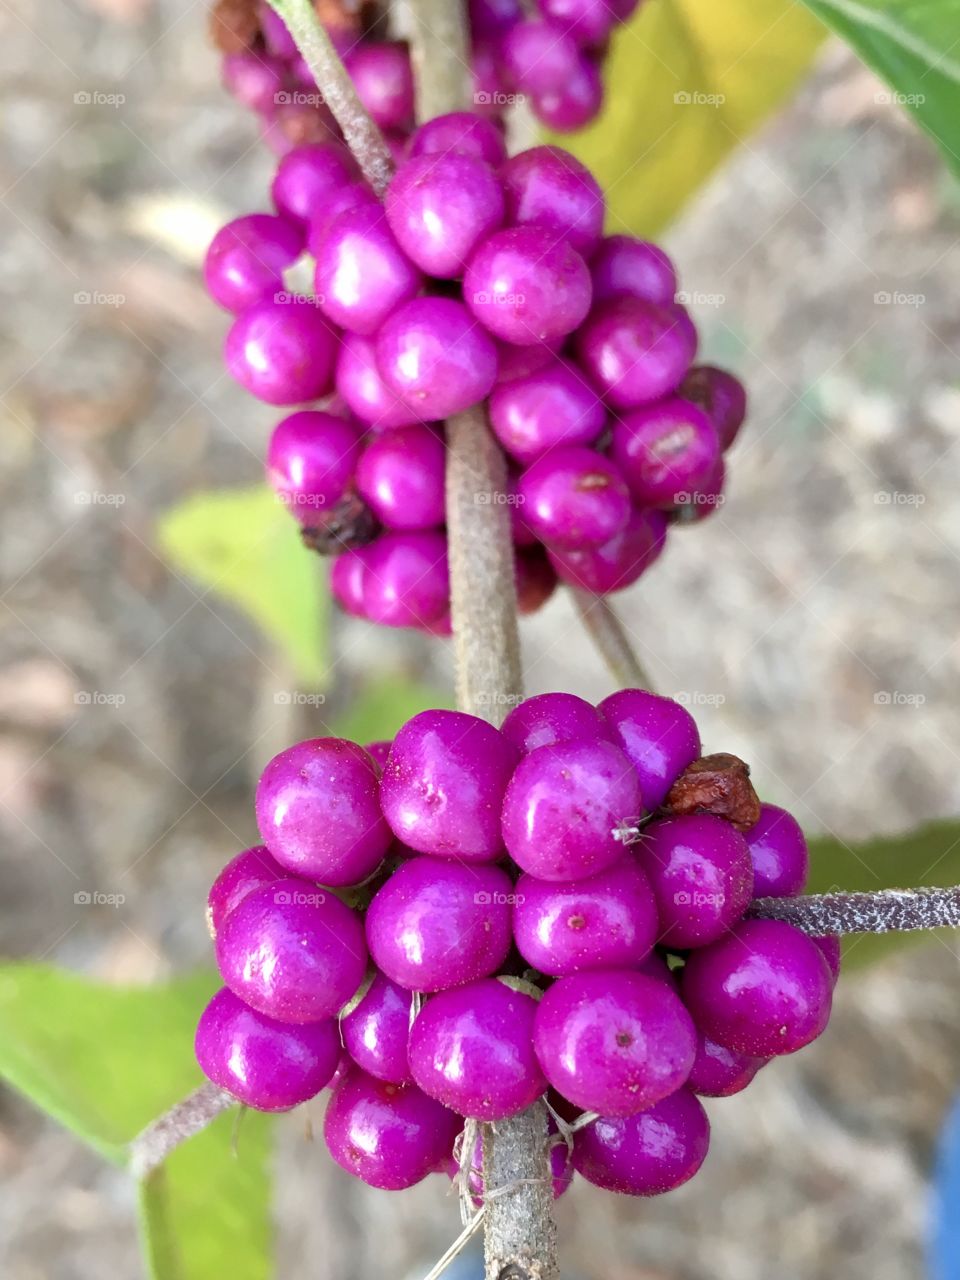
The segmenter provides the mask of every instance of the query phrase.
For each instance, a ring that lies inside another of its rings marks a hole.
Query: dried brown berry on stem
[[[749,766],[739,758],[729,753],[717,753],[698,758],[683,772],[670,789],[662,810],[668,816],[709,813],[726,819],[741,831],[747,830],[759,820],[761,807],[759,799],[749,777]]]

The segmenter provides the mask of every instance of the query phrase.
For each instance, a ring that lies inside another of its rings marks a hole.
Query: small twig
[[[571,587],[570,591],[581,620],[618,687],[627,688],[652,689],[652,683],[630,643],[623,625],[613,608],[605,598],[579,588]]]
[[[483,1223],[485,1211],[482,1206],[474,1215],[466,1225],[463,1230],[424,1278],[424,1280],[438,1280],[438,1278],[464,1249],[469,1241]]]
[[[759,898],[750,905],[749,914],[755,917],[787,921],[811,936],[818,936],[929,930],[943,927],[960,929],[960,887],[906,890],[892,889],[874,892],[838,892],[789,898]]]
[[[382,196],[393,174],[393,160],[379,129],[361,104],[351,80],[318,17],[311,0],[267,0],[287,26],[301,54],[308,65],[326,105],[330,109],[365,177],[377,195]]]
[[[179,1145],[204,1129],[222,1112],[237,1104],[237,1099],[211,1083],[206,1083],[152,1123],[133,1140],[130,1147],[129,1169],[137,1179],[144,1179],[160,1166]]]

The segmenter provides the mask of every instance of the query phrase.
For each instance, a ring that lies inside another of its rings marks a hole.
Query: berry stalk
[[[608,670],[619,687],[652,690],[653,686],[651,680],[629,642],[623,623],[613,608],[605,598],[579,588],[571,588],[571,594],[584,627],[591,637]]]
[[[208,1081],[148,1126],[131,1144],[129,1166],[131,1173],[139,1180],[145,1179],[158,1169],[177,1146],[204,1129],[220,1114],[236,1104],[236,1098]]]
[[[872,892],[838,892],[797,897],[760,897],[752,903],[748,915],[785,921],[811,936],[918,931],[945,927],[960,928],[960,887],[903,890],[895,889]]]

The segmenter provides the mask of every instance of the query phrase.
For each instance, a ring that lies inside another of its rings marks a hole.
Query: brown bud
[[[210,11],[209,24],[210,36],[213,43],[221,52],[228,54],[244,52],[255,45],[260,35],[260,21],[257,0],[217,0]]]
[[[730,821],[738,830],[745,831],[754,825],[760,817],[760,801],[749,778],[749,766],[737,756],[725,753],[717,753],[698,758],[683,772],[670,789],[663,806],[663,812],[670,816],[705,813],[712,814]]]

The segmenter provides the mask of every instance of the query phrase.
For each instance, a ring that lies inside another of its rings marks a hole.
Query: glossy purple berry
[[[611,732],[602,715],[590,703],[572,694],[557,692],[537,695],[525,699],[509,712],[500,730],[524,756],[539,747],[593,738],[612,740]]]
[[[264,886],[248,894],[224,919],[216,940],[217,963],[226,986],[255,1010],[285,1023],[312,1023],[336,1014],[357,991],[367,967],[367,950],[361,921],[355,913],[328,890],[292,878]]]
[[[558,241],[550,230],[532,225],[499,231],[480,244],[467,267],[463,284],[463,299],[483,326],[500,339],[523,347],[564,338],[580,325],[590,309],[591,287],[589,272],[583,258],[565,241]]]
[[[355,1006],[340,1017],[340,1032],[344,1046],[355,1064],[376,1079],[395,1084],[412,1084],[407,1054],[412,998],[410,991],[404,990],[383,973],[375,973],[369,986]]]
[[[275,109],[278,97],[284,88],[284,68],[280,61],[272,57],[243,52],[228,54],[222,60],[222,78],[224,86],[231,95],[245,106],[256,112],[266,114]]]
[[[276,755],[266,766],[256,790],[256,816],[261,835],[274,857],[291,872],[332,885],[351,885],[361,882],[377,868],[392,838],[379,806],[379,770],[368,754],[355,743],[339,738],[315,738],[296,744]]]
[[[555,233],[555,237],[565,239],[584,259],[589,259],[601,241],[605,210],[605,202],[601,188],[589,170],[568,151],[555,146],[540,146],[522,152],[508,160],[499,171],[506,200],[507,223],[515,225],[537,225]]]
[[[386,763],[390,748],[392,744],[392,740],[377,740],[365,744],[364,748],[382,770]]]
[[[477,244],[501,226],[504,216],[504,196],[502,187],[491,167],[484,160],[454,151],[418,156],[403,163],[390,184],[385,197],[386,216],[396,239],[411,260],[427,274],[445,280],[459,277]]]
[[[635,770],[623,752],[608,742],[596,739],[541,747],[524,756],[517,767],[504,795],[502,821],[503,839],[511,856],[522,869],[542,880],[565,881],[598,874],[622,859],[624,846],[614,833],[625,823],[635,819],[642,810],[642,798]]]
[[[414,86],[409,51],[403,43],[367,40],[354,45],[345,58],[345,63],[361,103],[381,129],[406,131],[412,123],[414,108]]]
[[[841,969],[842,952],[840,938],[835,936],[824,936],[811,938],[823,955],[830,970],[833,986],[837,983]]]
[[[444,493],[445,451],[443,437],[427,425],[415,424],[389,431],[370,440],[363,451],[356,469],[357,489],[375,515],[388,528],[399,530],[422,530],[441,526],[445,519]]]
[[[252,891],[277,880],[289,878],[289,872],[275,861],[265,846],[259,845],[239,853],[222,869],[210,889],[207,901],[206,918],[209,932],[214,939],[225,917]]]
[[[377,367],[373,341],[358,334],[346,333],[342,338],[336,368],[336,387],[338,393],[357,417],[379,431],[407,425],[420,420],[419,412],[410,408],[383,381]]]
[[[615,464],[597,451],[580,446],[563,446],[551,450],[528,468],[519,479],[517,493],[523,504],[524,519],[540,540],[549,546],[567,549],[602,546],[626,527],[632,510],[628,489]]]
[[[693,716],[676,701],[644,690],[627,689],[618,691],[602,701],[598,708],[613,731],[615,740],[636,767],[646,806],[652,811],[660,806],[677,777],[702,753],[700,736]]]
[[[795,818],[785,810],[773,804],[763,804],[756,824],[744,834],[754,868],[754,893],[755,897],[772,896],[794,896],[802,892],[806,883],[809,866],[809,856],[805,837]]]
[[[373,335],[398,307],[416,295],[421,285],[421,276],[397,242],[388,224],[382,208],[377,205],[363,205],[338,214],[316,237],[314,249],[316,256],[315,286],[318,303],[326,316],[349,331],[366,335]]]
[[[534,969],[552,976],[564,976],[583,970],[637,967],[649,955],[660,931],[655,900],[647,878],[633,855],[627,855],[607,870],[586,879],[556,883],[538,880],[524,873],[517,882],[513,922],[515,939],[522,956]]]
[[[646,1111],[624,1118],[602,1117],[579,1131],[574,1138],[573,1164],[576,1171],[594,1185],[619,1194],[649,1196],[666,1193],[690,1180],[703,1164],[709,1145],[710,1128],[705,1109],[691,1091],[682,1088]]]
[[[723,370],[710,366],[702,365],[691,368],[680,387],[679,394],[701,408],[710,418],[717,432],[722,450],[726,451],[733,444],[746,416],[747,406],[746,392],[739,380]]]
[[[617,298],[630,297],[660,305],[673,304],[678,285],[676,270],[668,255],[657,245],[628,235],[614,235],[605,238],[591,260],[594,305]]]
[[[598,306],[577,333],[576,344],[580,363],[612,407],[626,409],[657,401],[675,390],[685,375],[695,353],[687,326],[667,308],[633,298],[618,298]]]
[[[504,870],[489,864],[471,865],[424,856],[411,858],[398,868],[375,894],[367,911],[366,928],[369,949],[376,965],[398,985],[412,991],[435,992],[468,983],[495,973],[505,960],[512,944],[511,925],[512,882]]]
[[[224,354],[228,371],[246,390],[259,399],[273,405],[291,405],[320,398],[331,389],[336,343],[335,333],[318,308],[307,299],[292,299],[280,295],[256,302],[237,317],[226,336]]]
[[[537,6],[544,17],[569,34],[581,45],[600,46],[606,41],[618,19],[608,0],[537,0]]]
[[[498,383],[489,400],[489,413],[492,429],[508,453],[520,463],[529,465],[559,445],[590,445],[603,431],[606,421],[606,413],[600,398],[577,367],[564,360],[550,360],[535,371]],[[517,351],[526,351],[532,348],[512,348]]]
[[[413,1084],[399,1085],[375,1079],[361,1070],[348,1071],[332,1094],[324,1119],[324,1139],[332,1157],[344,1169],[371,1186],[386,1190],[403,1190],[421,1181],[449,1156],[462,1122],[456,1115],[425,1095]]]
[[[696,1055],[697,1035],[694,1024],[678,995],[656,980],[625,969],[584,972],[558,979],[545,993],[538,1006],[534,1023],[534,1048],[549,1083],[569,1101],[586,1110],[609,1116],[632,1115],[671,1095],[686,1082]]]
[[[506,787],[518,758],[517,750],[495,727],[476,717],[460,712],[430,709],[415,716],[402,727],[395,738],[381,784],[381,802],[384,815],[398,839],[421,852],[471,862],[493,861],[504,854],[500,828],[500,809]]]
[[[506,148],[501,129],[494,123],[470,112],[453,112],[428,120],[418,128],[411,137],[409,145],[410,158],[431,154],[457,153],[473,156],[496,168],[506,159]]]
[[[749,849],[743,836],[728,821],[710,814],[695,814],[658,820],[645,828],[639,854],[655,895],[662,930],[661,941],[666,945],[680,948],[701,947],[723,936],[742,915],[753,897],[753,873]]]
[[[687,959],[682,978],[682,995],[701,1032],[724,1047],[754,1056],[769,1057],[793,1053],[819,1036],[829,1020],[833,982],[827,959],[815,942],[787,923],[771,920],[745,919],[718,942],[692,953]]]
[[[264,1112],[284,1112],[314,1097],[333,1078],[341,1053],[335,1021],[330,1018],[297,1026],[277,1021],[251,1008],[225,987],[212,998],[200,1017],[194,1041],[197,1062],[208,1079],[246,1105]]]
[[[697,1053],[687,1084],[689,1089],[700,1096],[715,1097],[728,1097],[740,1092],[750,1084],[758,1072],[768,1060],[729,1050],[701,1035],[698,1039]]]
[[[357,168],[349,153],[342,146],[322,143],[305,145],[291,150],[280,160],[271,187],[271,195],[278,212],[307,226],[322,214],[326,200],[342,186],[357,180]]]
[[[330,582],[332,595],[343,610],[351,616],[365,618],[364,581],[367,546],[354,549],[348,549],[335,557],[332,564]]]
[[[471,33],[476,36],[488,37],[501,34],[524,16],[521,0],[468,0],[468,13]]]
[[[384,382],[425,420],[442,420],[481,402],[490,392],[496,379],[497,357],[494,342],[460,302],[447,298],[423,297],[406,303],[392,314],[380,330],[375,341],[377,367]]]
[[[283,272],[298,259],[303,249],[303,234],[299,227],[285,218],[264,214],[250,214],[231,221],[218,231],[207,250],[203,270],[207,290],[216,302],[228,311],[238,313],[259,300],[284,290]]]
[[[498,385],[534,373],[550,364],[556,359],[563,344],[562,340],[557,339],[547,343],[539,343],[524,347],[520,347],[504,342],[497,342],[498,358]]]
[[[558,132],[571,132],[581,129],[595,119],[603,104],[603,83],[599,66],[589,53],[581,52],[574,68],[566,81],[552,89],[532,95],[532,108],[537,118],[549,128]]]
[[[671,397],[656,404],[638,408],[614,421],[612,452],[635,498],[642,504],[658,506],[673,506],[690,500],[690,495],[714,473],[720,457],[719,438],[709,418],[693,404],[679,397]]]
[[[363,588],[364,616],[380,625],[398,627],[427,627],[439,621],[449,609],[449,574],[446,539],[442,533],[429,531],[385,532],[368,546],[360,549],[363,554]]]
[[[500,46],[500,54],[505,71],[510,83],[523,93],[535,94],[558,89],[574,74],[579,60],[579,52],[576,42],[566,32],[551,23],[536,19],[529,19],[513,24],[503,36]]]
[[[409,1047],[410,1066],[416,1083],[425,1093],[465,1117],[491,1122],[515,1115],[533,1103],[544,1091],[547,1084],[532,1047],[533,1025],[537,1004],[532,997],[497,980],[489,978],[437,994],[426,1003],[412,1026]]]
[[[267,475],[271,486],[299,523],[310,528],[319,526],[332,514],[352,483],[361,451],[360,434],[355,425],[331,414],[314,411],[302,411],[285,417],[275,428],[269,442],[267,456]]]
[[[561,580],[599,595],[621,590],[633,584],[659,557],[665,542],[667,526],[666,516],[658,510],[634,508],[625,528],[600,548],[578,548],[574,550],[549,549],[549,557]]]
[[[317,211],[309,225],[307,233],[307,250],[315,259],[323,250],[327,229],[334,220],[345,213],[365,208],[380,209],[380,203],[370,187],[360,182],[350,182],[334,190],[326,197],[322,208]]]

